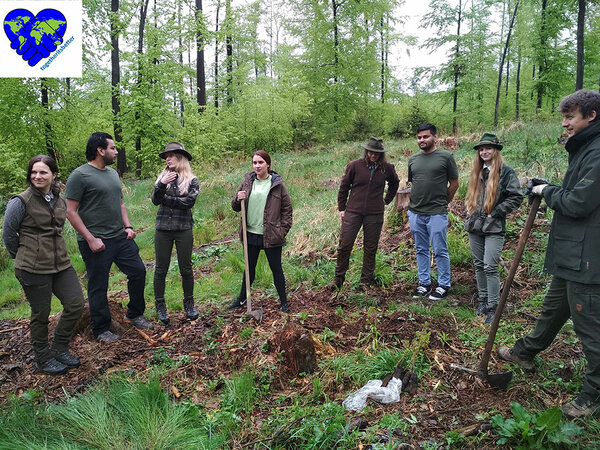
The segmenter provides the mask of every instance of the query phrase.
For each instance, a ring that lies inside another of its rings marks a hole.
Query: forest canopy
[[[444,135],[466,133],[506,126],[516,121],[555,120],[555,109],[561,97],[579,88],[598,89],[600,85],[600,4],[596,1],[554,0],[432,0],[417,32],[426,37],[422,46],[407,31],[402,0],[314,0],[234,2],[227,0],[152,2],[148,0],[83,0],[84,20],[83,78],[76,79],[0,79],[0,193],[6,195],[21,189],[25,159],[42,152],[57,158],[63,178],[84,160],[83,151],[89,133],[100,130],[113,134],[119,150],[118,172],[141,179],[155,173],[158,150],[171,140],[182,141],[198,161],[215,161],[224,154],[250,153],[258,149],[282,151],[342,140],[362,140],[373,134],[389,139],[412,135],[416,126],[424,120],[436,123]],[[446,58],[431,67],[411,69],[407,77],[405,65],[412,55],[440,48],[448,49]],[[411,50],[400,54],[399,47]]]

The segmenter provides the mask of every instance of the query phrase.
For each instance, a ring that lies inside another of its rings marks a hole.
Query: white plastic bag
[[[402,385],[402,381],[398,378],[392,377],[386,387],[382,387],[382,380],[370,380],[360,389],[350,395],[343,401],[342,406],[349,410],[359,411],[365,408],[367,403],[367,399],[369,398],[383,404],[399,402]]]

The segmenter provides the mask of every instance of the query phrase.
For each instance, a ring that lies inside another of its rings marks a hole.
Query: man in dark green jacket
[[[581,342],[588,363],[580,393],[571,401],[562,406],[563,414],[569,418],[589,416],[600,410],[600,254],[598,250],[600,245],[600,93],[589,90],[580,90],[564,98],[558,108],[563,115],[562,125],[566,128],[569,138],[565,147],[568,153],[569,164],[561,186],[553,185],[538,179],[532,179],[531,194],[542,196],[554,213],[547,249],[544,270],[554,275],[533,332],[517,341],[512,349],[503,346],[497,350],[502,359],[514,362],[531,371],[536,370],[533,361],[534,356],[549,346],[567,320],[571,317],[575,333]]]

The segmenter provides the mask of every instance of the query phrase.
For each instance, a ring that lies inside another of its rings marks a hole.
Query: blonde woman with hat
[[[467,217],[464,228],[469,234],[469,241],[475,268],[479,302],[475,314],[486,316],[485,323],[491,323],[497,307],[500,290],[499,261],[504,241],[506,218],[507,214],[519,208],[523,198],[518,178],[513,169],[503,163],[503,159],[500,152],[503,147],[496,135],[489,133],[484,133],[479,143],[473,147],[477,151],[471,173],[466,197]]]
[[[362,226],[364,234],[363,245],[363,261],[361,277],[361,283],[365,285],[371,285],[375,284],[374,274],[376,253],[383,223],[385,205],[391,203],[395,196],[399,186],[399,180],[394,166],[386,161],[383,140],[372,136],[363,147],[364,153],[363,157],[349,163],[341,180],[338,195],[338,207],[341,225],[337,259],[334,280],[328,285],[330,289],[340,289],[345,280],[345,274],[348,269],[350,256],[356,237]],[[387,191],[384,195],[387,182]]]
[[[167,272],[169,268],[173,244],[175,244],[179,269],[182,278],[183,296],[183,303],[186,317],[191,320],[197,319],[199,314],[194,305],[194,297],[193,293],[194,279],[191,258],[193,243],[193,224],[192,209],[199,191],[199,184],[190,167],[192,156],[180,142],[170,142],[159,156],[166,161],[166,165],[156,180],[155,187],[152,197],[152,202],[159,207],[157,214],[155,240],[156,266],[154,276],[154,286],[155,302],[158,318],[165,324],[169,323],[170,319],[166,309],[165,295],[165,281]]]

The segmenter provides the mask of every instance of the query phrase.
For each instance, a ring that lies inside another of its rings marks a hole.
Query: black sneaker
[[[485,302],[479,302],[475,310],[475,314],[478,316],[485,316],[487,311],[487,303]]]
[[[281,303],[280,308],[280,310],[284,313],[289,313],[289,306],[287,302],[283,303]]]
[[[147,319],[142,315],[140,315],[134,318],[129,318],[125,315],[125,320],[132,324],[135,327],[139,329],[146,330],[146,329],[150,330],[154,329],[154,325]]]
[[[437,301],[442,299],[446,297],[450,288],[442,286],[438,286],[431,294],[429,297],[430,300]]]
[[[430,285],[424,286],[426,285],[419,285],[414,292],[412,297],[415,298],[420,298],[427,297],[431,292],[431,287]]]
[[[45,362],[41,364],[37,363],[37,367],[39,371],[45,374],[52,375],[60,375],[66,373],[69,369],[69,367],[61,362],[54,358],[51,358]]]
[[[567,418],[572,419],[579,418],[596,415],[600,410],[600,401],[595,402],[590,399],[586,396],[579,394],[571,401],[563,405],[561,409],[563,413]]]
[[[74,356],[67,350],[59,352],[56,352],[55,357],[56,360],[70,368],[79,367],[80,363],[80,360]]]
[[[231,304],[227,309],[230,310],[236,309],[244,306],[245,304],[246,306],[247,299],[242,299],[238,297],[234,299],[234,300]]]

